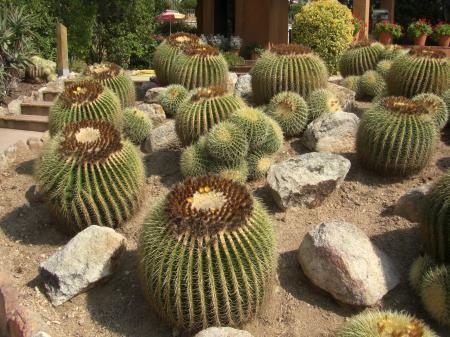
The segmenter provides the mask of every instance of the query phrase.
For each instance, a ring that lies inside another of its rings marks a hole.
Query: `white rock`
[[[140,103],[136,108],[146,113],[148,116],[152,121],[155,126],[160,124],[164,122],[166,120],[166,116],[164,110],[161,105],[152,103],[151,104],[147,103]]]
[[[0,116],[4,116],[8,114],[9,114],[9,112],[7,108],[8,107],[4,107],[0,106]]]
[[[44,332],[40,331],[38,332],[33,334],[32,337],[51,337],[50,335]]]
[[[248,332],[243,330],[239,330],[228,327],[212,327],[207,329],[206,329],[198,333],[193,337],[254,337]]]
[[[144,102],[147,103],[159,103],[159,99],[161,94],[165,93],[167,91],[167,87],[155,87],[148,90],[147,91],[145,95]]]
[[[333,113],[328,113],[321,116],[309,124],[304,134],[303,139],[305,146],[314,151],[320,152],[343,153],[355,152],[355,147],[356,135],[359,123],[359,119],[354,113],[340,112],[335,112]]]
[[[24,96],[20,96],[20,97],[11,101],[8,105],[8,114],[15,115],[20,115],[21,113],[21,105],[24,100],[25,97]]]
[[[175,129],[175,120],[170,120],[165,123],[153,129],[150,135],[143,143],[141,147],[141,151],[145,153],[151,153],[163,150],[175,149],[180,147],[180,142]]]
[[[338,221],[333,221],[315,226],[311,231],[307,233],[298,250],[298,261],[307,277],[317,286],[328,292],[337,300],[347,304],[358,306],[372,306],[382,299],[384,295],[399,284],[400,280],[399,274],[391,260],[385,253],[373,244],[363,231],[351,224]]]
[[[426,210],[426,201],[428,196],[431,191],[433,184],[429,183],[414,188],[410,190],[406,193],[400,198],[395,206],[394,213],[412,222],[417,222],[418,224],[422,220]]]
[[[30,150],[34,152],[37,152],[41,150],[44,144],[41,140],[40,138],[35,137],[31,137],[27,139],[27,142],[26,142]]]
[[[96,226],[94,225],[87,228],[78,234],[65,245],[62,249],[40,264],[39,270],[47,294],[53,305],[57,306],[63,303],[82,292],[86,291],[92,287],[97,283],[110,277],[114,272],[118,265],[118,261],[125,248],[125,238],[116,232],[111,228]]]
[[[239,77],[235,86],[236,90],[237,94],[238,94],[243,97],[251,97],[252,95],[252,87],[251,83],[252,77],[250,74],[245,74],[240,76]]]
[[[234,72],[229,72],[227,86],[227,90],[232,92],[235,90],[236,84],[238,80],[238,75]]]
[[[311,208],[319,206],[327,196],[340,187],[346,176],[350,168],[351,164],[349,160],[337,154],[313,152],[293,157],[285,161],[272,165],[268,172],[267,181],[274,197],[275,201],[280,208],[285,209],[291,206],[305,206]]]
[[[349,89],[334,83],[328,83],[328,89],[334,93],[338,99],[343,110],[344,111],[352,111],[355,100],[356,93],[353,91]]]
[[[328,82],[330,82],[334,84],[339,84],[343,79],[344,78],[340,75],[333,75],[328,78]]]

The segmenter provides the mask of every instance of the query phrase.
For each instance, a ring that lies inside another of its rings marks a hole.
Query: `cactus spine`
[[[381,53],[381,59],[384,60],[392,60],[398,57],[403,56],[409,52],[409,49],[404,48],[398,45],[387,45],[389,46],[385,46],[385,48]]]
[[[79,122],[85,120],[102,120],[107,121],[114,125],[118,129],[122,129],[123,115],[119,100],[113,92],[99,83],[91,80],[85,80],[66,86],[62,94],[59,95],[55,103],[52,107],[49,116],[49,131],[52,136],[63,129],[67,124]]]
[[[244,108],[237,111],[231,116],[230,121],[236,125],[239,129],[243,130],[247,138],[249,145],[250,150],[254,150],[263,143],[266,139],[267,132],[268,128],[268,124],[266,123],[265,114],[261,111],[257,109],[251,108]]]
[[[281,92],[286,91],[296,92],[303,97],[308,97],[313,91],[327,86],[328,74],[326,66],[322,59],[318,56],[312,53],[310,49],[301,45],[292,44],[288,45],[274,45],[271,50],[266,52],[257,60],[255,65],[251,71],[252,77],[253,98],[257,104],[263,104],[269,102],[272,97]]]
[[[259,179],[265,176],[268,171],[270,167],[274,162],[274,156],[260,151],[259,151],[249,154],[248,159],[248,163],[249,173],[250,179],[254,180]]]
[[[360,80],[361,76],[348,76],[342,80],[341,85],[353,91],[358,95],[361,91],[360,86]]]
[[[385,92],[386,87],[386,83],[382,75],[376,71],[372,70],[368,70],[362,75],[360,79],[360,89],[362,94],[371,98],[381,95]]]
[[[209,133],[207,139],[207,146],[208,152],[216,161],[229,162],[233,163],[242,159],[247,154],[249,146],[245,133],[236,125],[230,122],[222,122],[215,126]]]
[[[388,76],[390,70],[392,66],[392,61],[390,60],[381,60],[377,65],[376,67],[376,71],[382,76],[384,80],[386,80]]]
[[[313,92],[309,98],[308,102],[309,110],[309,122],[319,117],[324,114],[334,112],[341,111],[342,109],[338,100],[334,93],[327,89],[320,89]]]
[[[151,209],[145,221],[138,247],[141,284],[148,299],[155,311],[173,325],[189,331],[193,331],[212,326],[237,326],[251,319],[259,310],[270,287],[275,269],[275,246],[273,229],[266,212],[260,203],[251,196],[244,186],[230,180],[214,176],[205,176],[186,180],[175,187],[160,204]]]
[[[145,177],[144,165],[136,148],[130,142],[121,140],[119,131],[107,122],[101,121],[84,121],[67,125],[62,132],[48,142],[36,167],[36,174],[37,180],[48,202],[51,212],[55,216],[57,224],[62,225],[71,232],[77,232],[91,225],[97,225],[111,227],[117,227],[131,217],[140,204],[141,198],[141,192]]]
[[[150,133],[152,129],[152,120],[142,111],[136,108],[125,108],[124,113],[123,133],[134,145],[140,145],[147,137]]]
[[[187,89],[180,85],[170,85],[165,92],[160,95],[159,101],[165,112],[167,116],[175,116],[179,106],[182,102],[188,95]]]
[[[448,119],[448,115],[447,108],[446,104],[443,99],[436,95],[429,93],[424,93],[413,97],[413,101],[417,102],[425,107],[434,120],[435,123],[438,130],[442,129],[446,126]]]
[[[426,310],[430,315],[434,319],[441,324],[450,327],[450,265],[441,265],[430,269],[424,275],[420,288],[420,296],[423,304]]]
[[[367,41],[363,41],[354,45],[348,49],[343,53],[339,62],[339,69],[342,76],[345,77],[352,75],[363,75],[366,71],[375,69],[377,64],[381,58],[381,54],[384,48],[381,44],[377,43],[371,43]]]

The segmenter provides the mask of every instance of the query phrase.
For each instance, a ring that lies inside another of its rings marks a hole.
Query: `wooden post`
[[[367,27],[364,33],[366,38],[367,36],[368,38],[368,33],[370,9],[370,0],[354,0],[353,3],[353,14],[363,21],[365,23],[365,27]]]
[[[395,12],[395,0],[381,0],[380,4],[380,8],[385,9],[387,9],[389,12],[389,20],[390,22],[394,22]]]
[[[57,23],[56,29],[57,43],[57,71],[59,76],[67,76],[69,73],[68,47],[67,36],[67,29],[62,23]]]

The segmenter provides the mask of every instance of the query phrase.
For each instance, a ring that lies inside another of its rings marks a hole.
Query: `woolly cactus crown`
[[[278,45],[273,45],[270,50],[273,53],[279,55],[295,55],[308,54],[312,53],[312,51],[309,47],[299,44],[276,44]]]
[[[420,115],[429,114],[428,110],[421,104],[405,97],[390,96],[382,99],[381,98],[380,105],[389,110],[391,113],[405,115]]]
[[[193,93],[190,98],[190,101],[193,102],[205,101],[206,100],[227,94],[227,89],[222,86],[212,86],[208,87],[195,89]]]
[[[440,51],[442,50],[437,50],[427,47],[417,47],[411,49],[408,54],[411,55],[418,57],[432,58],[437,59],[444,59],[447,57],[445,53],[446,52]]]
[[[120,74],[123,70],[121,67],[116,64],[109,62],[102,62],[104,63],[97,64],[90,66],[86,69],[85,74],[92,77],[96,80],[100,80],[98,81],[109,79],[114,77]]]
[[[178,32],[169,36],[166,40],[171,46],[179,48],[186,44],[193,43],[197,43],[201,40],[200,39],[199,37],[193,34],[184,32]]]
[[[219,50],[209,45],[204,44],[192,43],[186,43],[188,44],[183,44],[181,47],[183,52],[188,55],[197,55],[205,57],[206,56],[216,56],[220,54]]]
[[[59,97],[60,101],[62,102],[65,107],[69,108],[75,105],[89,104],[89,103],[94,101],[104,92],[104,87],[98,82],[91,80],[84,80],[65,86],[63,93]]]

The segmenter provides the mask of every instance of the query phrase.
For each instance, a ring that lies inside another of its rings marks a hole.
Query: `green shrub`
[[[372,43],[368,41],[363,41],[353,45],[348,49],[343,52],[341,57],[339,61],[339,70],[342,76],[345,77],[352,75],[363,75],[366,71],[375,69],[377,65],[381,58],[381,54],[384,48],[380,43]]]
[[[141,191],[145,181],[145,170],[140,155],[134,145],[121,139],[120,134],[112,125],[104,121],[83,121],[66,126],[61,133],[51,139],[45,146],[36,168],[36,175],[39,186],[45,197],[56,224],[73,233],[80,231],[91,225],[117,227],[132,216],[137,209],[141,201]]]
[[[123,125],[123,133],[133,144],[138,145],[144,142],[147,137],[149,136],[152,129],[152,121],[146,113],[136,108],[125,108],[123,114],[124,118]]]
[[[327,65],[330,74],[336,74],[338,62],[342,54],[352,42],[354,26],[353,23],[353,15],[348,7],[333,0],[320,0],[306,4],[295,17],[295,21],[293,25],[293,38],[294,42],[308,46],[324,59]]]
[[[185,181],[175,186],[161,202],[151,209],[145,221],[138,246],[140,279],[145,294],[153,309],[173,326],[189,331],[194,331],[212,326],[238,326],[248,321],[258,312],[271,288],[275,270],[276,248],[273,228],[267,213],[259,202],[251,196],[244,186],[230,180],[214,176],[203,176]]]
[[[167,116],[175,116],[178,109],[180,105],[183,101],[188,95],[188,90],[181,85],[171,85],[167,87],[166,91],[161,94],[159,98],[159,101],[165,112]]]
[[[326,66],[322,59],[316,55],[307,47],[295,44],[285,45],[273,45],[270,51],[266,51],[256,62],[251,72],[252,76],[252,80],[253,98],[257,104],[261,104],[268,103],[272,97],[281,92],[286,91],[295,92],[306,98],[316,89],[324,88],[327,86],[328,74]]]
[[[229,69],[234,67],[244,65],[245,63],[245,59],[242,57],[232,52],[224,52],[222,54],[226,61],[228,65]]]

